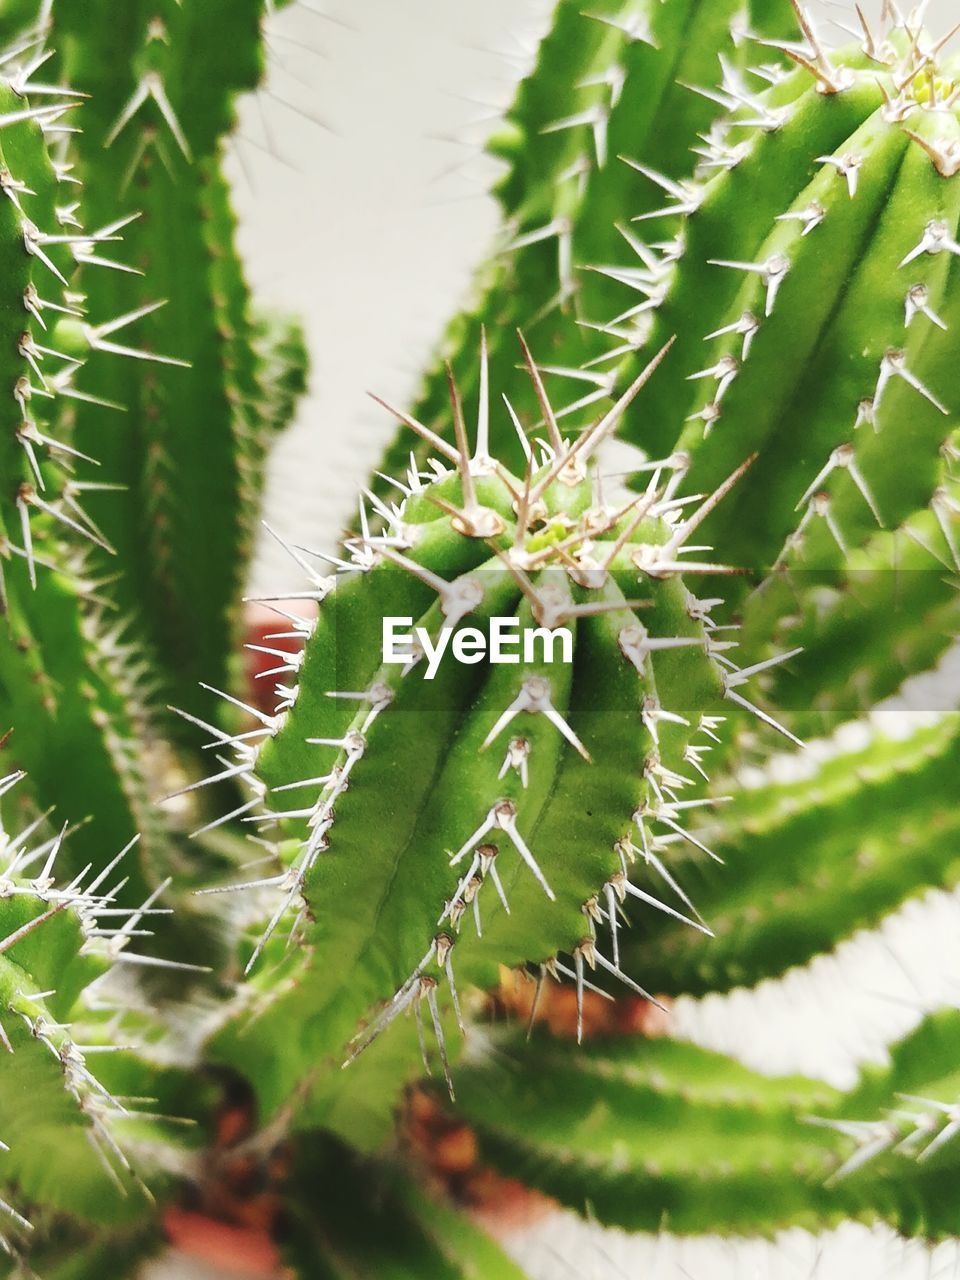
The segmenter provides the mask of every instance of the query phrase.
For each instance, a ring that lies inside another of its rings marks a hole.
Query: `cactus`
[[[636,287],[636,228],[629,219],[653,213],[664,193],[644,176],[651,168],[678,184],[690,178],[696,158],[689,149],[710,130],[719,111],[713,96],[694,95],[688,87],[714,84],[718,55],[739,62],[748,48],[746,32],[767,36],[786,35],[790,24],[778,0],[724,0],[591,6],[566,1],[557,6],[554,24],[500,129],[490,138],[489,151],[509,166],[497,189],[509,236],[492,263],[482,269],[474,287],[480,302],[453,322],[442,344],[465,394],[476,394],[476,354],[482,327],[487,324],[492,383],[528,426],[540,420],[539,408],[523,370],[517,367],[512,332],[518,325],[528,334],[547,370],[562,380],[561,423],[578,425],[612,389],[606,358],[610,332],[644,326],[649,303],[637,309],[623,299],[623,285]],[[428,379],[414,413],[431,428],[442,431],[446,416],[446,379],[441,367]],[[506,462],[519,469],[524,461],[508,422],[501,435],[494,424],[493,447]],[[400,440],[380,468],[391,476],[406,464]],[[607,331],[607,320],[626,311]]]
[[[730,560],[750,570],[738,592],[745,611],[743,643],[749,655],[760,656],[772,616],[816,615],[817,636],[809,656],[810,674],[784,695],[803,707],[817,693],[818,641],[836,654],[840,634],[857,655],[880,625],[900,661],[864,663],[866,690],[837,667],[839,701],[824,688],[816,728],[828,729],[895,688],[904,675],[920,670],[948,644],[949,628],[932,630],[928,619],[949,616],[953,598],[942,578],[956,567],[952,421],[956,398],[950,339],[956,296],[952,261],[957,212],[952,64],[931,36],[911,36],[909,26],[877,44],[872,35],[849,53],[829,53],[813,38],[793,76],[757,98],[729,75],[723,92],[732,113],[724,144],[740,147],[734,167],[691,188],[681,259],[667,267],[653,331],[678,334],[672,357],[645,408],[625,423],[625,434],[654,457],[670,455],[696,489],[746,447],[760,453],[747,485],[703,530],[728,549]],[[910,586],[902,609],[889,570],[902,553]],[[820,592],[832,589],[835,621],[822,628]],[[865,580],[872,602],[848,604]],[[746,602],[746,590],[770,574],[763,592]],[[796,640],[809,642],[814,627],[800,623]],[[908,456],[909,469],[890,464]]]
[[[0,1043],[5,1054],[0,1091],[0,1123],[4,1141],[0,1247],[15,1260],[34,1234],[53,1255],[67,1241],[75,1254],[97,1247],[101,1232],[118,1251],[139,1258],[158,1239],[152,1223],[152,1193],[172,1174],[174,1153],[182,1146],[168,1122],[145,1101],[147,1094],[173,1096],[152,1053],[150,1019],[113,1004],[124,985],[117,980],[142,921],[157,912],[149,899],[139,911],[114,907],[123,857],[111,856],[99,874],[88,871],[63,884],[60,872],[63,831],[46,838],[27,828],[16,834],[2,833],[2,915],[0,947]],[[23,775],[10,774],[0,784],[5,794],[16,787]]]
[[[400,432],[337,555],[289,546],[317,620],[276,608],[276,635],[251,646],[275,663],[275,707],[243,690],[233,641],[267,453],[304,387],[305,347],[296,323],[251,310],[220,162],[237,101],[262,76],[261,0],[116,5],[18,0],[1,17],[0,232],[9,428],[0,455],[4,619],[0,628],[1,816],[0,904],[0,1239],[12,1276],[130,1275],[161,1246],[171,1204],[268,1223],[294,1276],[520,1275],[517,1267],[424,1172],[444,1162],[414,1141],[418,1108],[457,1127],[459,1174],[476,1159],[624,1230],[741,1235],[860,1219],[928,1240],[956,1234],[958,1015],[935,1012],[845,1092],[808,1079],[770,1077],[669,1034],[674,1004],[785,976],[933,888],[956,888],[958,714],[943,710],[906,735],[851,721],[941,656],[957,623],[957,447],[949,331],[956,321],[957,123],[952,65],[913,15],[839,53],[825,50],[798,2],[608,0],[588,17],[565,0],[493,148],[510,164],[500,189],[512,247],[479,271],[476,305],[447,332],[451,364],[434,372]],[[614,434],[638,446],[636,493],[614,491],[603,460]],[[837,730],[830,749],[804,755],[800,735]],[[510,1019],[490,1028],[487,1015],[525,1011],[529,1044]],[[774,730],[787,763],[766,764]]]
[[[86,218],[110,226],[112,243],[86,255],[74,286],[86,295],[84,320],[67,318],[57,335],[82,366],[70,380],[77,393],[69,411],[76,447],[98,463],[79,461],[78,474],[88,482],[108,473],[123,491],[90,494],[90,514],[123,558],[125,570],[114,591],[117,607],[131,617],[135,637],[153,651],[162,676],[164,700],[204,716],[215,702],[202,683],[224,688],[234,676],[226,662],[237,643],[237,602],[251,548],[251,512],[257,508],[265,444],[273,430],[272,409],[292,410],[294,399],[264,406],[264,382],[274,376],[260,342],[234,240],[234,220],[220,163],[224,137],[233,127],[236,96],[257,86],[262,73],[261,0],[183,6],[173,1],[130,6],[114,21],[114,6],[59,1],[40,10],[41,33],[54,57],[44,70],[86,96],[82,130],[70,148],[71,176],[83,181]]]
[[[263,746],[237,745],[235,770],[247,778],[259,824],[299,843],[292,857],[282,847],[276,872],[237,887],[275,892],[277,906],[246,964],[252,970],[286,915],[309,956],[309,974],[350,973],[346,986],[305,977],[293,997],[320,1041],[333,1049],[356,1033],[358,1016],[390,997],[353,1044],[357,1055],[409,1006],[430,1019],[447,1078],[450,1071],[436,988],[443,983],[462,1028],[456,984],[491,987],[500,964],[556,964],[568,952],[580,995],[597,967],[639,989],[619,968],[615,927],[619,905],[629,892],[701,929],[697,920],[633,885],[626,872],[653,832],[668,831],[704,845],[686,832],[685,811],[710,801],[683,799],[685,754],[749,674],[722,668],[712,656],[710,613],[684,588],[681,572],[723,573],[723,566],[683,560],[683,549],[707,514],[737,481],[742,467],[698,507],[685,510],[654,490],[619,509],[597,500],[589,459],[653,371],[648,368],[589,432],[567,446],[554,425],[541,463],[530,459],[522,481],[488,455],[489,428],[483,407],[474,450],[468,443],[459,393],[450,381],[456,449],[410,418],[412,428],[436,444],[442,457],[428,476],[410,475],[408,494],[389,514],[390,532],[349,541],[344,569],[355,570],[332,588],[317,578],[321,617],[304,653],[285,669],[297,674],[297,690],[286,689],[282,717],[261,717]],[[523,659],[475,672],[437,650],[441,640],[457,649],[461,632],[477,646],[492,636],[492,619],[518,617]],[[420,640],[406,662],[385,663],[384,620],[408,618]],[[279,1060],[266,1079],[304,1069],[281,1036],[265,1038]],[[596,944],[595,923],[606,918],[614,925],[611,954]],[[549,422],[553,415],[529,353],[528,365]],[[385,858],[383,888],[375,888],[374,861]],[[282,999],[275,1017],[289,1016]]]

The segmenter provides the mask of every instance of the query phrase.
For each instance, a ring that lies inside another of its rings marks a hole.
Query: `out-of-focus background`
[[[498,168],[482,154],[483,140],[528,67],[551,10],[551,0],[302,0],[272,21],[270,82],[246,107],[231,161],[244,251],[258,298],[305,319],[313,360],[312,386],[297,423],[275,450],[266,511],[275,528],[294,540],[329,550],[395,425],[364,393],[370,388],[397,404],[409,404],[446,321],[466,296],[472,271],[497,241],[497,206],[488,193]],[[884,1042],[910,1028],[925,1008],[960,997],[960,907],[951,895],[938,894],[899,913],[884,930],[843,948],[840,958],[825,960],[751,994],[682,1004],[678,1030],[771,1070],[801,1070],[849,1083],[856,1063],[880,1056]],[[850,1227],[818,1241],[794,1231],[771,1243],[644,1241],[590,1227],[564,1213],[512,1239],[512,1250],[538,1280],[789,1280],[960,1275],[954,1247],[929,1252],[893,1242],[888,1233]],[[254,589],[272,592],[300,586],[295,566],[266,538],[254,568]],[[842,42],[841,25],[856,22],[852,2],[813,3],[826,37]],[[927,22],[944,31],[960,17],[957,0],[929,0]],[[925,704],[922,684],[885,715],[894,729]],[[212,1280],[214,1273],[172,1258],[161,1274],[187,1280]],[[879,14],[881,0],[863,0],[869,19]]]

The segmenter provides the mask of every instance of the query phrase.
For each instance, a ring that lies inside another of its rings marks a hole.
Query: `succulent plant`
[[[400,505],[387,509],[387,531],[349,541],[344,577],[318,583],[321,616],[305,648],[285,669],[297,673],[276,717],[261,716],[263,744],[237,743],[235,770],[247,779],[263,830],[275,826],[296,843],[272,875],[237,887],[275,892],[278,903],[246,966],[253,970],[286,915],[309,957],[295,991],[255,1020],[288,1019],[290,1002],[328,1051],[354,1034],[359,1016],[387,1001],[355,1041],[348,1062],[409,1008],[431,1024],[452,1093],[438,984],[464,1031],[458,987],[494,987],[499,966],[533,965],[574,975],[580,1001],[595,969],[642,990],[619,966],[617,922],[621,904],[632,896],[702,931],[691,905],[653,851],[662,832],[679,835],[710,855],[686,826],[687,814],[712,801],[686,798],[690,752],[704,751],[724,704],[752,674],[719,664],[710,607],[685,589],[682,572],[723,575],[725,567],[682,558],[699,525],[738,480],[741,469],[696,507],[651,488],[620,510],[598,498],[590,458],[654,370],[648,368],[594,426],[571,444],[562,440],[528,352],[529,372],[539,389],[552,436],[520,480],[489,455],[485,398],[474,448],[470,447],[457,386],[449,384],[456,448],[409,420],[441,453],[429,476],[411,475]],[[266,1082],[305,1069],[281,1037],[266,1036],[260,1049],[277,1059]],[[663,899],[633,884],[628,873],[637,859],[659,869],[669,896]],[[609,945],[596,938],[602,920],[612,929]]]
[[[683,1039],[674,1008],[794,972],[933,888],[956,888],[960,831],[951,807],[958,754],[957,713],[945,707],[905,734],[857,718],[945,653],[957,624],[957,378],[949,337],[956,322],[960,93],[945,46],[894,10],[840,53],[825,48],[798,1],[608,0],[587,16],[565,1],[491,149],[509,165],[499,190],[508,229],[412,412],[390,409],[402,426],[337,553],[287,544],[315,619],[271,599],[276,628],[251,644],[277,683],[257,697],[245,686],[236,638],[266,456],[304,389],[306,350],[296,322],[254,311],[234,243],[234,216],[220,162],[238,100],[263,74],[261,2],[16,0],[0,18],[0,228],[8,426],[0,462],[4,617],[0,638],[0,943],[0,1241],[12,1276],[130,1276],[199,1213],[218,1217],[297,1276],[520,1276],[520,1267],[463,1209],[503,1176],[628,1231],[742,1236],[857,1219],[929,1241],[957,1235],[959,1021],[953,1009],[931,1013],[850,1088],[765,1073]],[[631,445],[629,488],[608,473],[613,438]],[[830,746],[806,753],[801,738],[827,731]]]

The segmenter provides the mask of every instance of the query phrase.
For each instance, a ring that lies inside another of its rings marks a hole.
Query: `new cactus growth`
[[[675,1035],[691,1002],[792,974],[931,890],[956,890],[960,829],[952,808],[960,738],[951,700],[906,734],[854,719],[941,657],[957,627],[959,382],[951,345],[960,310],[960,70],[915,14],[887,16],[839,53],[824,46],[798,0],[605,0],[586,16],[565,0],[493,148],[509,166],[500,188],[508,250],[480,269],[474,304],[447,332],[450,363],[438,365],[402,426],[337,553],[287,543],[315,620],[272,600],[277,626],[251,644],[276,686],[257,697],[242,686],[234,638],[269,446],[304,390],[305,344],[297,324],[251,310],[221,158],[240,96],[263,72],[261,0],[15,0],[0,17],[0,390],[7,429],[0,441],[0,1143],[0,1242],[12,1277],[129,1277],[199,1210],[260,1229],[256,1250],[299,1276],[520,1276],[518,1265],[420,1174],[429,1167],[462,1195],[499,1171],[626,1231],[745,1235],[859,1219],[927,1240],[957,1235],[959,1023],[953,1010],[931,1014],[849,1089],[763,1074]],[[637,446],[627,490],[606,465],[613,436]],[[824,730],[834,741],[806,755],[801,738]],[[528,1030],[488,1023],[504,1012],[526,1015]],[[766,765],[772,735],[787,759]]]

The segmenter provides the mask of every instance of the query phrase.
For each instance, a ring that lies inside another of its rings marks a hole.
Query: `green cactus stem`
[[[842,570],[804,572],[800,566],[770,576],[746,603],[739,639],[746,661],[757,660],[784,648],[802,650],[784,667],[773,669],[762,684],[763,705],[770,704],[800,736],[828,733],[846,720],[867,714],[878,701],[896,691],[908,679],[935,667],[960,627],[960,594],[957,589],[960,566],[960,491],[957,479],[957,439],[955,431],[941,451],[938,483],[928,506],[907,517],[897,529],[878,531],[859,549],[848,552]],[[945,687],[939,707],[950,708],[950,691]]]
[[[932,1016],[891,1050],[890,1066],[866,1068],[857,1087],[844,1096],[820,1082],[791,1077],[766,1077],[720,1055],[671,1039],[612,1041],[596,1045],[590,1057],[540,1035],[528,1046],[505,1040],[500,1057],[463,1069],[459,1108],[477,1130],[482,1157],[583,1212],[587,1206],[598,1221],[635,1230],[758,1236],[792,1225],[819,1232],[848,1219],[887,1223],[904,1234],[936,1240],[956,1233],[958,1220],[953,1181],[960,1152],[956,1114],[958,1029],[956,1011]]]
[[[937,485],[939,449],[949,439],[958,400],[951,336],[959,303],[953,269],[960,194],[954,157],[960,138],[952,67],[925,33],[912,41],[900,31],[878,51],[829,54],[818,44],[786,49],[803,67],[756,99],[729,77],[724,90],[733,114],[727,139],[743,144],[735,166],[695,187],[682,231],[680,261],[664,268],[665,296],[654,331],[678,335],[666,372],[639,412],[625,420],[624,433],[656,458],[668,455],[696,491],[747,449],[759,453],[748,483],[703,529],[755,582],[774,567],[835,569],[879,527],[893,529],[928,505]]]
[[[443,1009],[463,1024],[458,990],[496,985],[500,965],[542,964],[573,977],[581,998],[595,968],[647,994],[619,965],[617,915],[628,896],[643,910],[667,912],[700,931],[696,909],[655,853],[657,833],[692,842],[705,859],[712,851],[690,832],[691,810],[710,801],[683,797],[690,783],[689,751],[747,676],[716,662],[710,608],[685,589],[682,573],[724,574],[724,567],[681,554],[700,524],[739,478],[743,467],[697,506],[655,488],[620,509],[603,504],[591,477],[590,458],[653,370],[646,370],[611,410],[571,445],[561,437],[530,353],[528,367],[550,428],[550,440],[518,479],[490,455],[488,421],[481,415],[475,452],[470,452],[456,383],[450,383],[455,448],[404,413],[400,415],[437,453],[429,469],[406,476],[397,506],[376,505],[388,529],[348,540],[335,577],[312,570],[321,614],[302,658],[286,662],[295,685],[280,685],[281,711],[234,745],[236,770],[251,794],[239,812],[266,835],[279,827],[277,870],[235,887],[272,900],[270,922],[247,957],[256,1025],[299,1026],[306,1063],[283,1036],[260,1036],[254,1049],[241,1029],[220,1052],[256,1057],[269,1113],[302,1085],[308,1062],[314,1077],[367,1049],[406,1010],[432,1031],[449,1081]],[[424,656],[445,634],[485,643],[491,618],[514,618],[522,635],[568,629],[571,653],[551,663],[539,649],[516,664],[459,663],[449,654],[432,667]],[[404,665],[385,662],[384,624],[386,618],[408,618],[422,629]],[[636,889],[629,876],[632,862],[651,860],[663,877],[654,892]]]
[[[74,871],[100,858],[111,842],[126,843],[142,831],[145,843],[130,887],[138,903],[161,878],[163,824],[153,805],[144,762],[149,754],[157,774],[167,770],[165,757],[146,707],[151,684],[136,649],[104,599],[101,569],[111,546],[89,510],[103,482],[78,477],[79,454],[66,407],[74,402],[73,363],[56,338],[57,320],[76,320],[81,302],[68,286],[79,261],[95,256],[102,237],[81,225],[68,167],[48,158],[80,99],[35,79],[41,72],[31,64],[0,81],[0,164],[3,192],[0,208],[4,327],[2,380],[7,427],[0,450],[0,558],[4,619],[0,634],[0,724],[16,731],[2,742],[5,768],[27,768],[30,782],[8,804],[31,796],[34,815],[56,805],[62,819],[81,824],[97,809],[95,822],[77,832],[68,855]]]
[[[111,1003],[116,970],[139,959],[128,946],[159,909],[153,896],[137,911],[115,906],[117,887],[124,874],[120,857],[111,859],[100,873],[87,872],[62,885],[59,866],[64,832],[45,837],[28,827],[15,836],[3,834],[0,879],[0,1130],[5,1144],[0,1165],[0,1246],[15,1257],[38,1235],[41,1252],[47,1235],[105,1225],[139,1234],[149,1222],[153,1202],[144,1177],[159,1189],[165,1179],[156,1155],[161,1145],[172,1153],[178,1148],[162,1119],[127,1098],[156,1089],[160,1076],[144,1061],[137,1063],[135,1044],[141,1041],[135,1018],[119,1018]],[[4,794],[17,785],[22,775],[12,773],[0,782]],[[100,1058],[101,1051],[125,1044],[126,1049]]]

